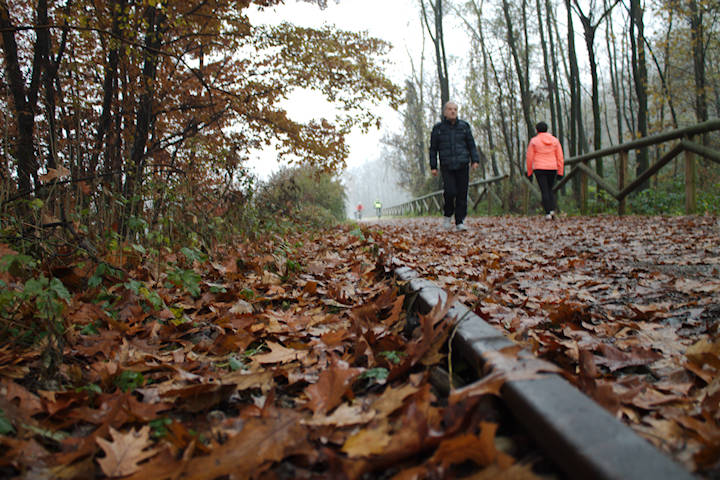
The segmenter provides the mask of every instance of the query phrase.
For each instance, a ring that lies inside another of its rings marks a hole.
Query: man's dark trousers
[[[469,163],[457,169],[450,170],[450,169],[441,168],[444,187],[444,217],[450,217],[455,214],[455,223],[459,224],[463,222],[467,214],[467,198],[469,178]]]

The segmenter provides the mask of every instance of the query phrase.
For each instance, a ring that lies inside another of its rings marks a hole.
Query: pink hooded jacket
[[[529,141],[526,157],[527,161],[527,172],[528,176],[532,175],[534,170],[556,170],[559,176],[564,175],[564,158],[561,144],[557,138],[546,132],[539,133]]]

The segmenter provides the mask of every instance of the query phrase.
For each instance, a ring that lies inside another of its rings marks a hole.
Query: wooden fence
[[[695,137],[720,130],[720,119],[714,119],[702,123],[639,139],[596,151],[566,159],[566,175],[555,185],[554,190],[558,191],[576,175],[591,178],[599,187],[607,192],[618,201],[618,214],[623,215],[626,209],[626,198],[633,192],[642,188],[644,184],[664,166],[680,154],[684,152],[685,164],[685,208],[687,213],[694,213],[696,208],[696,164],[695,155],[700,155],[712,161],[720,163],[720,151],[705,146],[694,141]],[[423,215],[436,211],[441,212],[443,203],[442,199],[443,191],[439,190],[397,205],[384,208],[383,215]],[[670,142],[675,143],[664,155],[634,179],[628,183],[628,159],[630,151]],[[488,200],[487,210],[490,215],[493,196],[500,205],[502,202],[497,193],[492,190],[491,186],[504,180],[509,175],[503,175],[469,183],[469,206],[473,211],[487,194]],[[618,154],[620,159],[616,182],[617,187],[608,180],[598,175],[590,165],[591,161]],[[587,201],[587,188],[581,188],[581,210],[584,214]]]
[[[443,190],[438,190],[395,206],[383,208],[382,215],[392,215],[399,216],[412,214],[417,215],[421,215],[428,214],[435,211],[442,212],[443,200]],[[469,199],[468,205],[470,210],[476,210],[478,205],[487,194],[488,198],[488,214],[490,214],[493,196],[498,203],[502,203],[497,193],[491,188],[493,184],[498,183],[507,178],[509,175],[503,175],[469,183],[468,195]]]
[[[720,164],[720,152],[695,142],[694,137],[714,131],[720,131],[720,119],[714,119],[706,122],[660,134],[646,137],[567,159],[565,165],[572,168],[555,187],[555,192],[576,175],[581,174],[591,178],[599,187],[606,191],[618,201],[618,214],[624,214],[626,207],[625,203],[628,195],[639,189],[664,166],[683,152],[685,159],[685,209],[688,214],[696,212],[696,162],[694,156],[697,154]],[[630,151],[670,142],[675,143],[664,155],[632,181],[627,184],[628,157]],[[617,188],[604,178],[600,177],[589,164],[590,161],[617,154],[620,156],[620,164],[617,174]],[[581,189],[581,205],[585,207],[587,199],[587,189]]]

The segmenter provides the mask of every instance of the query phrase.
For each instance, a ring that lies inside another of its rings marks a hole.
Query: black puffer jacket
[[[430,160],[430,169],[437,169],[437,161],[439,155],[440,163],[442,168],[452,170],[457,169],[470,163],[479,163],[479,159],[477,150],[473,136],[469,124],[463,120],[457,119],[453,124],[446,119],[442,121],[438,123],[433,127],[430,140],[429,154]]]

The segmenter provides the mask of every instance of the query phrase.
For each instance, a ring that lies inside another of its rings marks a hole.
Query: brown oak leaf
[[[154,449],[146,450],[152,443],[149,438],[150,427],[146,426],[138,431],[132,429],[126,433],[122,433],[110,427],[110,433],[112,441],[97,437],[96,441],[105,452],[106,456],[97,460],[104,473],[109,477],[120,477],[130,475],[134,473],[140,468],[139,463],[153,456],[158,452]]]
[[[318,382],[308,387],[305,391],[310,400],[307,406],[316,414],[324,414],[339,405],[345,392],[349,388],[351,381],[361,373],[364,369],[356,368],[350,368],[346,362],[338,360],[334,360],[328,369],[324,370],[319,376]]]

